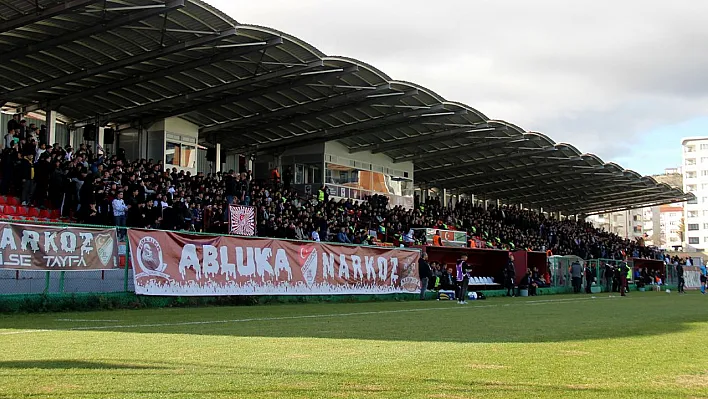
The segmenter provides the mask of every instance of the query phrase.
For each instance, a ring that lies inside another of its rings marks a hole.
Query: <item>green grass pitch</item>
[[[708,297],[694,291],[684,295],[649,292],[631,294],[628,298],[611,297],[606,294],[525,298],[492,298],[463,306],[453,302],[428,301],[281,305],[40,314],[0,316],[0,398],[443,398],[708,398]]]

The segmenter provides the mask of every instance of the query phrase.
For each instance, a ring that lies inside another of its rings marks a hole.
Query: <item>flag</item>
[[[255,207],[250,206],[230,205],[229,209],[230,215],[230,234],[245,236],[254,236],[256,233],[256,214]]]

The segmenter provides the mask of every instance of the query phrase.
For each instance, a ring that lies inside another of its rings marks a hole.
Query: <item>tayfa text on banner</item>
[[[0,222],[0,269],[41,270],[100,270],[117,268],[117,242],[115,229],[97,229],[78,227],[58,227]]]
[[[358,246],[333,245],[310,242],[297,242],[271,239],[192,235],[172,232],[129,229],[129,241],[132,263],[135,270],[135,289],[137,294],[152,295],[205,296],[214,295],[312,295],[412,293],[419,289],[418,263],[419,251]]]

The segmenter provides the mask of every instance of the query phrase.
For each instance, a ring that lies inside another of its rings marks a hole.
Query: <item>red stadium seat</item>
[[[27,217],[29,214],[30,208],[26,206],[19,206],[21,207],[17,207],[17,215],[20,216]]]
[[[50,210],[46,209],[41,209],[38,216],[41,218],[48,219],[50,216]]]
[[[61,214],[59,210],[52,210],[49,217],[53,219],[59,219],[61,216]]]
[[[4,214],[5,210],[4,207],[5,209],[5,205],[0,205],[0,215]]]
[[[35,218],[39,217],[40,213],[40,209],[36,207],[32,207],[29,209],[28,216]]]
[[[15,206],[7,205],[4,209],[6,215],[13,216],[17,214],[17,210]]]
[[[8,197],[7,202],[8,205],[16,206],[20,204],[20,202],[18,198],[16,197]]]
[[[6,196],[0,196],[0,205],[4,205],[6,204],[8,199],[7,198]]]

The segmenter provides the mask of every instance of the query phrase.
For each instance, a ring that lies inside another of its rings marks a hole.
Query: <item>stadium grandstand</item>
[[[271,28],[242,24],[200,0],[36,0],[5,0],[0,3],[0,51],[3,60],[0,87],[4,131],[2,211],[6,218],[53,221],[65,218],[98,225],[121,223],[112,204],[120,196],[130,207],[125,215],[127,226],[226,232],[226,206],[229,201],[258,207],[258,235],[309,240],[318,230],[324,240],[359,243],[378,241],[397,244],[419,243],[427,238],[415,229],[434,228],[465,231],[491,248],[555,249],[558,253],[602,257],[638,248],[621,238],[591,228],[583,222],[584,215],[685,201],[693,196],[552,139],[501,120],[492,120],[471,106],[445,99],[426,87],[392,78],[365,62],[341,56],[329,56],[297,38]]]

